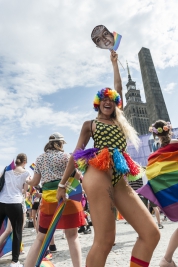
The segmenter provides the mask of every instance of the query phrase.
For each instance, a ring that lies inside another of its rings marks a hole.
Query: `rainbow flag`
[[[5,241],[0,247],[0,258],[11,251],[12,251],[12,234],[11,232]],[[3,222],[2,226],[0,230],[0,237],[1,235],[5,230],[7,226],[8,219],[7,216]]]
[[[29,166],[34,172],[34,169],[36,165],[33,163]]]
[[[25,201],[26,206],[27,210],[31,209],[32,208],[32,204],[30,200],[26,198]]]
[[[120,43],[122,36],[119,34],[115,32],[113,32],[114,38],[114,45],[112,49],[115,51],[117,50],[120,44]]]
[[[178,143],[173,143],[159,149],[148,157],[148,164],[146,170],[146,175],[148,179],[148,184],[137,190],[137,192],[154,203],[161,208],[161,209],[170,220],[174,221],[178,221]]]
[[[13,160],[10,165],[6,167],[6,171],[14,170],[15,168],[15,164],[14,160]]]

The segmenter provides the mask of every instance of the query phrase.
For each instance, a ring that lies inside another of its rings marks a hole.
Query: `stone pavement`
[[[133,228],[128,224],[124,224],[125,220],[121,220],[116,222],[117,228],[116,241],[116,245],[112,249],[108,257],[107,262],[105,266],[109,267],[128,267],[132,248],[136,240],[137,235]],[[166,249],[170,237],[174,231],[178,227],[178,223],[174,223],[168,220],[168,221],[163,222],[164,228],[160,230],[161,232],[161,239],[155,251],[151,262],[150,267],[155,267],[159,266],[159,262],[163,255]],[[62,231],[58,230],[55,234],[55,241],[58,251],[55,255],[54,253],[52,262],[54,263],[55,267],[61,267],[65,266],[68,267],[72,267],[67,242],[65,239],[61,239]],[[83,267],[85,266],[85,259],[88,252],[92,243],[93,237],[93,232],[92,234],[82,235],[81,234],[80,238],[82,249],[82,261]],[[29,249],[35,238],[36,234],[32,232],[32,228],[25,228],[23,234],[24,251],[28,252]],[[0,267],[9,267],[11,258],[11,254],[0,258]],[[175,262],[178,264],[178,249],[175,253],[174,258]],[[26,254],[20,256],[20,262],[24,262],[26,257],[27,253]]]

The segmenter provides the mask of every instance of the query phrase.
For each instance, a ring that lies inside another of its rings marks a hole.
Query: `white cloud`
[[[177,26],[178,22],[177,12],[178,6],[177,0],[150,0],[116,1],[112,2],[108,0],[98,1],[93,0],[87,1],[78,0],[74,1],[70,0],[61,1],[55,0],[12,0],[0,0],[0,81],[0,119],[1,125],[0,132],[2,137],[0,147],[5,148],[6,132],[8,132],[12,148],[14,154],[15,142],[17,133],[26,134],[30,131],[31,127],[40,127],[46,125],[54,125],[67,127],[77,132],[82,122],[90,116],[87,110],[78,112],[71,106],[72,114],[61,109],[55,111],[52,103],[42,100],[43,96],[52,94],[62,89],[83,86],[85,91],[89,87],[105,84],[113,74],[108,52],[96,48],[90,38],[91,31],[97,24],[104,24],[112,31],[116,31],[123,36],[118,52],[120,60],[125,68],[127,59],[129,66],[139,71],[138,53],[142,46],[150,49],[156,68],[164,69],[169,66],[173,67],[178,65],[178,30]],[[176,81],[171,81],[164,90],[170,93],[175,89]],[[126,75],[120,66],[121,74]]]
[[[167,84],[167,85],[163,90],[167,93],[172,94],[175,88],[176,84],[177,83],[171,83]]]

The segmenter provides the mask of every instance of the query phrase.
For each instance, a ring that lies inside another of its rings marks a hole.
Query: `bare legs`
[[[72,261],[74,267],[81,267],[81,250],[78,238],[77,229],[78,228],[73,228],[75,229],[69,229],[65,230],[66,236],[69,246],[70,253]],[[24,267],[30,267],[35,266],[36,261],[45,235],[39,232],[38,233],[36,239],[30,249],[27,256]]]
[[[115,224],[114,201],[113,188],[111,185],[111,180],[109,175],[105,172],[98,171],[90,166],[88,170],[83,179],[82,185],[87,195],[88,200],[90,205],[90,212],[93,226],[95,234],[93,244],[90,250],[86,260],[86,267],[101,267],[105,266],[106,259],[113,245],[115,237]]]
[[[34,228],[36,231],[37,232],[38,232],[36,218],[37,214],[37,210],[32,209],[32,216]]]
[[[0,246],[4,243],[6,239],[12,231],[12,227],[9,219],[8,218],[7,226],[5,230],[0,237]]]
[[[158,229],[151,215],[143,203],[137,195],[127,183],[122,178],[114,188],[114,193],[116,206],[123,216],[128,221],[138,234],[139,236],[133,248],[132,253],[134,257],[144,261],[149,262],[160,238],[160,234]]]
[[[139,237],[132,251],[132,255],[137,258],[146,262],[150,261],[153,252],[160,238],[160,233],[152,217],[138,196],[122,178],[115,187],[112,187],[111,182],[110,174],[108,173],[95,170],[90,166],[83,179],[83,187],[87,195],[88,200],[90,204],[91,217],[95,233],[94,242],[90,250],[86,260],[86,267],[104,267],[108,255],[114,242],[115,232],[115,227],[114,204],[124,217],[132,226],[136,231],[138,233]]]
[[[71,257],[73,265],[73,267],[81,267],[82,265],[81,249],[79,240],[78,235],[78,229],[76,228],[72,228],[74,229],[67,229],[65,230],[65,234],[68,244]]]
[[[169,242],[164,258],[165,258],[167,262],[172,262],[172,258],[174,253],[178,246],[178,229],[176,229],[172,235]]]

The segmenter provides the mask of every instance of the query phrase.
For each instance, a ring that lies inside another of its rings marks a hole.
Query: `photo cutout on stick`
[[[97,25],[93,30],[91,34],[91,38],[94,43],[95,43],[98,48],[112,50],[116,51],[118,49],[122,36],[115,32],[111,32],[103,25]]]

